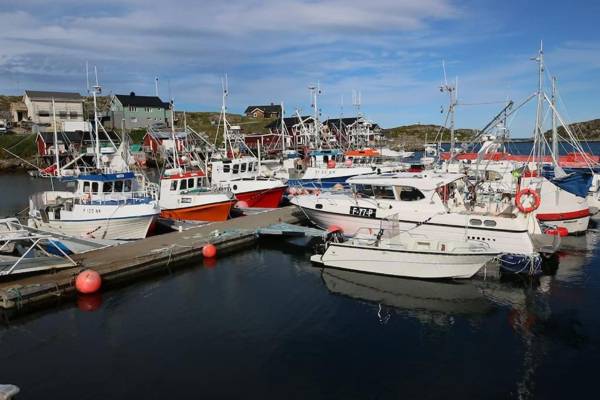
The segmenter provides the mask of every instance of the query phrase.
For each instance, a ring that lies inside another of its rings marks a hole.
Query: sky
[[[221,105],[221,79],[227,73],[229,86],[228,111],[241,114],[248,105],[283,102],[287,115],[312,113],[309,86],[319,83],[322,92],[318,100],[322,118],[357,115],[353,103],[353,91],[361,91],[361,114],[385,127],[417,123],[443,124],[449,98],[438,90],[444,78],[443,62],[449,82],[457,82],[459,103],[455,120],[458,127],[483,128],[509,98],[518,103],[537,90],[537,65],[533,60],[543,40],[547,77],[557,76],[563,118],[570,122],[600,118],[600,32],[597,28],[600,2],[579,0],[567,2],[555,0],[504,1],[468,0],[169,0],[0,0],[0,94],[22,94],[24,90],[54,90],[86,92],[85,65],[96,66],[103,93],[154,95],[155,76],[159,77],[159,95],[165,100],[172,96],[177,110],[218,111]],[[535,104],[529,104],[515,113],[510,126],[513,137],[530,137],[535,119]]]

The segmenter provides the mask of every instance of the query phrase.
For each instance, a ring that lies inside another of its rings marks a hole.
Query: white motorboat
[[[358,236],[345,242],[340,243],[332,242],[328,243],[324,254],[313,255],[310,260],[328,267],[385,275],[425,279],[433,279],[470,278],[478,272],[485,264],[501,253],[492,248],[486,243],[470,240],[457,241],[431,239],[425,236],[402,233],[386,238],[382,236],[382,231],[376,238],[365,238]]]
[[[521,213],[509,199],[484,203],[474,202],[472,193],[464,175],[454,174],[422,173],[401,173],[385,175],[356,177],[351,179],[352,193],[322,193],[318,195],[307,195],[292,197],[291,202],[301,209],[314,224],[323,229],[327,229],[333,226],[341,228],[346,236],[355,236],[363,227],[377,233],[381,227],[386,230],[406,231],[410,229],[412,233],[425,235],[431,239],[460,241],[465,238],[485,242],[501,252],[520,254],[531,254],[537,252],[529,232],[541,233],[538,221],[529,214]]]
[[[132,172],[112,174],[80,175],[76,180],[76,187],[74,191],[50,191],[35,193],[29,198],[29,226],[39,229],[61,233],[66,235],[91,239],[106,239],[129,240],[145,238],[159,214],[159,208],[155,193],[141,184]]]

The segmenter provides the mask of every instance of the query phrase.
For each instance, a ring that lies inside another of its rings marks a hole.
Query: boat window
[[[187,181],[186,179],[182,179],[181,181],[180,179],[180,185],[179,189],[182,190],[187,189]]]
[[[357,194],[367,197],[371,197],[374,195],[372,186],[368,185],[356,184],[358,185],[354,185],[354,192]]]
[[[92,182],[92,193],[96,194],[98,193],[98,189],[99,185],[98,182]]]
[[[391,186],[373,186],[373,191],[375,198],[382,199],[395,199],[395,197],[393,189]]]
[[[254,163],[250,162],[249,164],[248,162],[248,171],[251,172],[254,170]]]
[[[230,165],[228,164],[224,164],[223,167],[223,172],[225,173],[229,173],[230,171]]]
[[[173,191],[177,190],[177,183],[178,181],[176,180],[172,180],[171,183],[170,190]]]
[[[113,182],[104,182],[103,187],[103,192],[106,193],[112,193],[113,189]]]
[[[84,181],[83,184],[83,192],[85,193],[89,193],[90,191],[90,182],[86,181]]]
[[[396,186],[397,192],[398,190],[400,200],[405,201],[416,201],[425,198],[424,194],[419,190],[413,187],[403,186]]]
[[[246,163],[242,163],[240,166],[240,172],[246,172],[246,168],[247,164]]]
[[[482,225],[482,221],[479,219],[470,219],[470,221],[469,221],[471,225],[477,226],[481,226]]]
[[[130,180],[125,180],[124,183],[124,192],[131,192],[132,188],[132,181]]]
[[[197,179],[196,187],[199,188],[203,186],[202,179],[204,179],[200,177],[198,178]]]
[[[122,180],[118,180],[114,182],[114,191],[115,193],[119,193],[123,191],[123,182]]]
[[[497,225],[496,221],[490,220],[484,220],[484,225],[490,227],[495,227]]]
[[[189,180],[188,178],[188,187],[189,189],[193,188],[195,183],[195,179],[194,178],[190,178]]]
[[[233,167],[233,174],[237,174],[239,171],[239,164],[234,164]]]

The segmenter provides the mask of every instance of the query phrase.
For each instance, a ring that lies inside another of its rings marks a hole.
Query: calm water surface
[[[217,260],[213,266],[195,260],[185,268],[89,298],[65,300],[61,307],[6,320],[0,324],[0,383],[14,383],[22,388],[20,399],[59,398],[63,399],[268,398],[358,398],[362,399],[437,398],[560,398],[595,397],[597,368],[600,362],[600,283],[598,233],[592,230],[586,236],[567,238],[553,268],[539,279],[507,280],[493,275],[459,283],[444,283],[388,278],[315,268],[307,261],[310,250],[276,241]],[[18,193],[42,184],[28,177],[0,177],[4,191],[9,181],[14,198],[3,196],[0,212],[27,206]]]

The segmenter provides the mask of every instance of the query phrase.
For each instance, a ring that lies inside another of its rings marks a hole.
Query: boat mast
[[[281,137],[282,145],[281,143],[282,149],[282,158],[284,154],[286,149],[285,136],[285,132],[286,128],[284,120],[284,104],[282,100],[281,105],[281,116],[280,114],[281,122]]]
[[[57,125],[55,109],[55,101],[53,97],[52,100],[52,104],[54,136],[53,135],[54,143],[55,161],[57,166],[56,175],[60,177],[61,176],[60,165],[59,155],[58,144]]]
[[[457,89],[458,79],[457,77],[454,86],[448,84],[445,66],[445,61],[442,62],[444,77],[444,83],[441,85],[440,90],[441,92],[445,92],[449,94],[450,100],[448,112],[450,117],[450,156],[449,161],[453,160],[455,153],[455,110],[457,103]],[[440,142],[443,135],[443,133],[440,137]]]
[[[556,104],[556,85],[557,81],[556,77],[552,77],[552,95],[551,99],[552,109],[552,156],[555,166],[559,165],[558,164],[559,153],[558,146],[558,136],[557,129],[556,110],[555,112]]]
[[[538,55],[535,59],[538,63],[538,91],[537,95],[538,99],[536,111],[536,122],[534,134],[534,146],[535,152],[534,157],[537,157],[537,165],[538,171],[541,171],[542,144],[543,142],[541,135],[543,134],[541,130],[542,130],[543,98],[543,75],[544,71],[543,56],[543,42],[541,42]]]
[[[100,147],[99,135],[98,124],[97,99],[97,94],[101,94],[101,88],[98,82],[97,66],[94,66],[95,77],[96,81],[95,86],[93,86],[92,95],[93,93],[94,117],[94,124],[95,146],[96,169],[101,170]]]
[[[314,123],[315,149],[321,149],[320,130],[320,123],[318,103],[318,97],[321,93],[320,85],[318,81],[316,86],[308,86],[311,93],[312,106],[314,110]]]
[[[179,161],[178,148],[177,150],[178,145],[175,132],[174,121],[174,100],[172,97],[170,100],[171,128],[171,134],[173,142],[173,146],[174,166],[175,168],[179,168]]]
[[[231,152],[231,156],[234,157],[234,152],[233,145],[229,136],[228,121],[227,122],[226,112],[227,108],[226,105],[226,101],[228,93],[228,87],[227,74],[225,74],[225,78],[222,81],[222,96],[221,119],[223,122],[223,139],[225,147],[225,154],[227,158],[228,148],[229,147]]]

